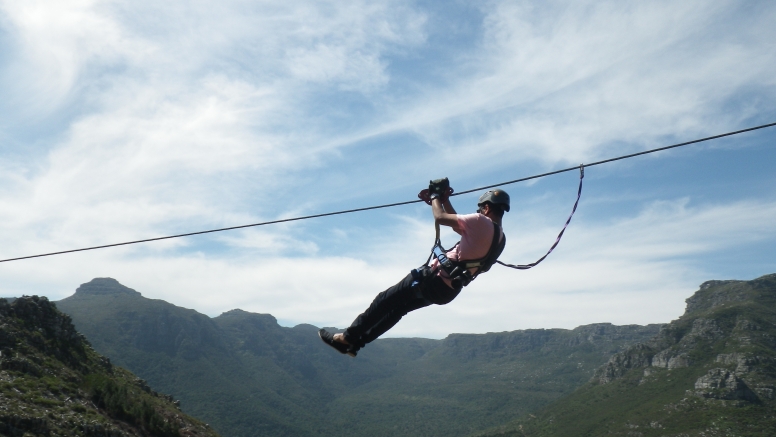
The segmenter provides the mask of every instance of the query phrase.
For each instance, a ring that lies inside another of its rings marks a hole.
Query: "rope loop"
[[[576,210],[581,197],[584,174],[584,164],[580,164],[579,168],[580,174],[579,184],[577,197],[571,212],[562,229],[558,235],[554,243],[546,253],[536,261],[532,263],[524,265],[516,265],[504,263],[497,260],[496,263],[506,267],[521,270],[526,270],[536,266],[544,260],[556,248],[560,241]]]

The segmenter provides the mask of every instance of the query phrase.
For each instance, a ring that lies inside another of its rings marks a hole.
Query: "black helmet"
[[[480,197],[477,205],[480,206],[485,203],[488,202],[495,205],[501,205],[504,211],[510,211],[510,197],[505,191],[498,189],[488,191],[481,196]]]

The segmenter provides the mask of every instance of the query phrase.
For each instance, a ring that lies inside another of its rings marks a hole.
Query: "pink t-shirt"
[[[457,226],[452,228],[455,232],[461,235],[461,242],[447,253],[447,257],[454,261],[469,260],[478,259],[486,256],[490,248],[493,238],[494,227],[492,221],[487,217],[478,213],[473,214],[457,215],[458,221]],[[438,274],[449,287],[451,283],[445,271],[439,268]],[[435,257],[431,262],[430,267],[435,268],[439,265],[438,261]],[[471,269],[473,274],[477,269]]]

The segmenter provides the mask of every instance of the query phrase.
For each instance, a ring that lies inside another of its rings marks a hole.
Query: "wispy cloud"
[[[653,203],[638,214],[601,224],[576,221],[558,249],[545,263],[530,271],[515,271],[498,266],[478,279],[448,306],[424,309],[422,316],[411,314],[391,332],[391,336],[444,336],[451,332],[483,332],[545,327],[571,328],[585,323],[610,322],[621,324],[667,322],[682,314],[685,301],[705,279],[723,279],[697,262],[701,257],[725,255],[732,263],[751,241],[776,238],[771,219],[776,213],[776,204],[749,201],[725,205],[694,207],[681,200]],[[148,297],[159,298],[215,315],[233,308],[273,314],[287,324],[305,323],[344,327],[369,304],[375,295],[407,274],[413,260],[419,265],[425,258],[429,221],[403,220],[391,232],[394,241],[377,242],[369,248],[379,250],[379,257],[349,258],[314,252],[305,256],[283,257],[283,241],[277,244],[277,254],[267,256],[266,246],[240,256],[197,254],[174,257],[149,254],[141,258],[125,256],[122,250],[18,264],[13,271],[5,272],[7,290],[19,283],[19,291],[49,290],[53,299],[69,296],[78,284],[96,276],[113,276]],[[559,229],[541,224],[540,211],[508,219],[505,225],[510,244],[501,259],[519,263],[532,261],[545,251]],[[54,284],[68,284],[57,289]]]
[[[237,1],[221,3],[54,2],[5,3],[4,10],[20,55],[7,60],[11,68],[4,88],[18,90],[25,97],[22,107],[41,115],[40,105],[28,97],[28,89],[45,93],[45,113],[76,111],[76,118],[68,121],[42,154],[30,171],[7,177],[13,188],[5,193],[8,217],[20,223],[43,225],[45,237],[53,245],[94,244],[111,239],[136,238],[166,229],[180,230],[181,223],[211,224],[252,215],[274,215],[277,205],[236,213],[252,197],[258,207],[287,184],[289,174],[320,166],[318,114],[307,115],[309,100],[324,87],[370,93],[386,79],[381,53],[396,45],[421,43],[423,16],[403,6],[309,2],[286,5]],[[5,248],[40,248],[28,235],[19,239],[33,242],[32,247],[19,241]]]
[[[505,172],[584,161],[742,126],[743,121],[774,115],[776,8],[769,2],[590,2],[509,2],[451,3],[443,24],[427,4],[414,2],[256,1],[29,1],[0,1],[0,251],[3,258],[265,220],[405,199],[418,183],[446,174],[457,180],[494,182]],[[414,209],[261,229],[0,266],[4,294],[43,293],[62,298],[93,276],[112,276],[146,294],[213,314],[236,307],[271,313],[286,321],[344,325],[374,296],[424,259],[430,231],[427,218]],[[700,204],[652,193],[639,213],[621,211],[606,226],[580,221],[547,268],[520,274],[495,269],[451,306],[428,309],[429,318],[412,316],[394,332],[400,335],[560,326],[593,321],[648,322],[678,315],[684,294],[713,273],[694,257],[773,239],[766,217],[773,217],[772,200],[743,193],[738,204]],[[513,214],[506,228],[515,230],[505,257],[521,260],[542,250],[557,230],[529,212]],[[598,196],[617,196],[615,186]]]
[[[474,157],[498,156],[500,161],[517,162],[531,158],[548,164],[590,161],[622,148],[641,148],[669,138],[689,138],[720,132],[765,112],[773,114],[774,77],[771,73],[776,61],[770,42],[776,37],[776,30],[768,24],[776,17],[776,10],[760,2],[752,9],[736,2],[690,2],[627,3],[619,2],[547,2],[540,5],[530,2],[490,2],[487,7],[480,53],[460,60],[466,67],[475,64],[480,67],[452,69],[448,82],[437,88],[431,84],[421,97],[423,103],[400,109],[400,115],[383,129],[412,129],[450,160],[465,162]],[[761,96],[741,106],[738,97],[753,90]]]

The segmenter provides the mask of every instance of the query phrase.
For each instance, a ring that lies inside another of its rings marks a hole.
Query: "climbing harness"
[[[441,245],[439,224],[435,223],[436,237],[432,251],[426,262],[426,267],[434,256],[438,261],[439,267],[450,276],[452,287],[459,290],[467,285],[481,273],[486,272],[496,263],[514,269],[527,270],[541,263],[558,245],[576,210],[581,196],[584,174],[584,165],[579,165],[580,177],[577,197],[570,214],[554,243],[547,252],[535,262],[524,265],[516,265],[504,263],[497,260],[506,245],[506,238],[501,230],[500,226],[494,223],[494,236],[489,250],[486,256],[479,259],[458,261],[450,260],[446,254],[453,249],[447,250]],[[459,241],[453,248],[461,243]],[[473,274],[471,269],[476,269]]]
[[[506,244],[506,238],[498,224],[493,223],[494,230],[491,244],[487,254],[483,258],[458,261],[449,259],[446,254],[461,243],[456,243],[451,249],[447,250],[441,245],[439,224],[436,224],[436,239],[429,262],[432,256],[437,259],[439,268],[446,272],[454,289],[458,290],[467,285],[481,273],[486,272],[490,269],[502,252]]]

